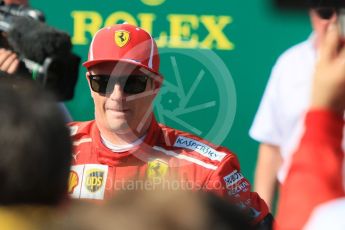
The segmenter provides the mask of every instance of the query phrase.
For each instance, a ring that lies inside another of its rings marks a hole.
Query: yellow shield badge
[[[68,193],[71,194],[73,193],[75,188],[78,184],[79,183],[79,179],[78,175],[75,171],[71,170],[70,172],[68,186]]]
[[[97,169],[91,169],[86,172],[87,177],[86,175],[85,185],[88,191],[95,193],[96,192],[103,186],[104,180],[104,171]]]
[[[169,166],[168,167],[168,163],[160,159],[155,159],[153,160],[148,162],[147,174],[147,178],[149,179],[158,178],[156,177],[160,178],[163,177],[167,174]]]
[[[130,33],[127,31],[123,30],[119,30],[115,32],[115,41],[116,45],[120,47],[120,48],[123,47],[129,42],[130,38]]]

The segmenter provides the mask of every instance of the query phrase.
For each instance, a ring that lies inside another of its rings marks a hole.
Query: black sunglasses
[[[91,88],[93,91],[101,94],[111,93],[116,83],[120,85],[123,90],[124,93],[129,94],[136,94],[144,92],[146,88],[148,77],[149,76],[143,75],[137,75],[135,74],[127,76],[112,77],[109,75],[102,75],[96,74],[98,75],[89,75],[88,77],[90,82]]]
[[[329,7],[322,7],[318,8],[315,8],[315,10],[320,18],[321,18],[325,20],[329,20],[336,12],[335,8]]]

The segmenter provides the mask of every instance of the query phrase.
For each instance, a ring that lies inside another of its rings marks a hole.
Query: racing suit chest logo
[[[93,193],[97,192],[102,186],[104,182],[104,171],[96,169],[90,169],[90,170],[86,172],[86,175],[85,186],[87,189],[89,191]]]
[[[68,186],[68,193],[71,194],[73,193],[75,188],[78,184],[79,183],[79,179],[78,175],[75,171],[71,170],[70,172]]]
[[[160,159],[155,159],[148,162],[147,174],[147,178],[150,179],[157,178],[161,178],[165,176],[168,172],[168,167],[169,169],[168,163]]]

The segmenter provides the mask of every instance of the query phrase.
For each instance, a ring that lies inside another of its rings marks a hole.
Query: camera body
[[[41,11],[22,5],[6,5],[0,0],[0,30],[2,34],[0,42],[0,47],[13,50],[18,56],[21,61],[20,67],[16,74],[22,76],[26,76],[35,80],[54,93],[59,101],[64,101],[72,99],[74,95],[74,90],[79,74],[80,57],[72,53],[72,46],[70,36],[66,33],[49,26],[44,23],[45,19],[44,15]]]

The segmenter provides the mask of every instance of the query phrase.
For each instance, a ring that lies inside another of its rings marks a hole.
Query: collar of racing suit
[[[138,161],[147,162],[148,158],[153,158],[157,151],[152,148],[158,141],[161,137],[162,131],[159,125],[153,116],[149,129],[146,136],[144,140],[141,144],[130,150],[119,154],[115,154],[103,144],[101,140],[101,136],[98,128],[97,127],[96,123],[94,123],[91,131],[92,135],[93,142],[98,144],[92,144],[92,150],[93,154],[91,155],[97,156],[97,161],[102,164],[111,165],[115,165],[113,166],[124,164],[128,165],[133,164],[138,164]]]

